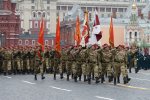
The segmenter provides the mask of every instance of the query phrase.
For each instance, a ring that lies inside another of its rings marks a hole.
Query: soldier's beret
[[[108,44],[104,44],[102,47],[105,48],[110,46]]]

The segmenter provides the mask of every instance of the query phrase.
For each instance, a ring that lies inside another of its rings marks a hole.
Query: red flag
[[[109,33],[110,33],[109,42],[112,48],[113,46],[114,48],[114,35],[113,24],[113,20],[111,16],[111,18],[110,26]]]
[[[55,50],[59,52],[60,52],[60,48],[61,50],[60,45],[60,23],[59,16],[58,16],[56,28],[56,33],[55,44],[56,42],[55,46]]]
[[[79,16],[77,16],[76,24],[76,28],[75,39],[77,43],[77,46],[81,45],[80,44],[81,39],[80,34],[80,23]]]
[[[87,44],[89,40],[89,32],[90,30],[88,22],[88,11],[85,11],[85,15],[84,24],[83,23],[84,27],[84,28],[82,32],[82,38],[84,38],[85,42],[85,44]]]
[[[44,22],[43,18],[41,19],[40,30],[38,38],[38,41],[39,45],[43,46],[42,47],[42,51],[44,51]]]

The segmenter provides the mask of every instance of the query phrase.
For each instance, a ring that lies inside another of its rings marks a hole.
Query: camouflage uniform
[[[6,50],[5,52],[4,50],[4,56],[3,65],[4,73],[6,76],[6,73],[11,74],[12,67],[11,66],[12,52],[10,50]]]
[[[61,80],[63,78],[63,74],[65,70],[66,66],[67,56],[67,54],[64,48],[61,52],[61,56],[60,61],[61,62],[59,66],[59,71]]]
[[[67,62],[66,69],[67,77],[67,81],[69,81],[69,75],[73,74],[72,73],[72,69],[73,57],[71,53],[71,52],[73,49],[74,48],[69,48],[67,51]]]
[[[3,71],[3,67],[2,69],[3,61],[3,50],[4,49],[0,48],[0,75]]]
[[[131,59],[130,58],[129,69],[130,74],[131,72],[131,68],[134,67],[135,69],[136,74],[138,69],[137,68],[137,55],[138,49],[135,47],[131,47],[130,51],[128,52],[128,56],[129,55]]]
[[[77,82],[77,78],[79,76],[79,73],[80,73],[80,80],[81,80],[81,72],[79,72],[81,69],[80,68],[81,68],[81,63],[79,61],[80,61],[79,52],[81,51],[79,49],[75,48],[70,52],[72,57],[71,58],[72,59],[72,73],[73,73],[73,77],[75,82]],[[79,70],[80,69],[80,70]]]
[[[102,71],[101,76],[101,80],[102,84],[104,80],[104,76],[106,73],[109,79],[109,81],[110,83],[113,79],[112,67],[112,63],[113,59],[111,58],[113,58],[112,53],[108,45],[107,47],[102,49],[101,54],[102,55],[100,55],[102,59],[101,58],[102,65],[102,69],[101,73]]]
[[[87,81],[86,75],[87,77],[88,73],[87,75],[87,69],[88,55],[88,50],[85,48],[81,49],[81,50],[79,54],[80,59],[81,63],[82,73],[84,76],[84,82]]]
[[[59,68],[60,60],[61,55],[60,54],[58,51],[54,51],[54,59],[53,57],[54,64],[53,68],[54,74],[54,80],[56,80],[56,73],[57,73],[59,69],[57,68]]]
[[[116,78],[118,77],[119,79],[120,73],[122,73],[123,81],[124,79],[124,84],[128,83],[129,79],[128,77],[127,66],[127,54],[125,50],[121,49],[120,48],[122,48],[122,46],[119,46],[119,50],[118,48],[116,51],[114,55],[114,61],[113,65],[114,69],[114,85],[116,85]]]
[[[48,50],[47,49],[44,53],[44,68],[48,74],[50,71],[50,55]]]
[[[43,56],[44,55],[41,49],[41,47],[36,48],[39,50],[36,50],[35,57],[35,63],[34,70],[35,76],[35,80],[37,80],[37,75],[40,71],[41,75],[41,79],[45,79],[44,74],[43,61],[44,61]]]
[[[91,75],[94,70],[94,75],[96,79],[96,83],[99,83],[99,79],[100,73],[99,74],[100,70],[99,72],[100,69],[98,65],[98,63],[99,59],[97,50],[93,49],[95,48],[93,45],[92,47],[88,52],[88,64],[87,68],[88,78],[88,82],[90,85],[91,81]]]
[[[29,59],[30,65],[29,63],[30,68],[30,72],[33,73],[34,73],[35,60],[35,52],[33,48],[29,51],[30,56],[29,54]]]

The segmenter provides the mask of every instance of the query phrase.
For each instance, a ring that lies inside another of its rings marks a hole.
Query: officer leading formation
[[[54,49],[47,46],[46,45],[43,53],[42,51],[42,47],[39,45],[35,47],[16,47],[0,48],[0,74],[9,75],[14,74],[33,74],[35,80],[39,80],[37,76],[40,72],[41,78],[43,81],[45,78],[44,73],[52,74],[54,75],[53,77],[55,81],[56,79],[56,74],[60,74],[60,79],[63,79],[65,74],[67,77],[67,81],[71,80],[70,79],[70,78],[74,80],[74,82],[78,82],[79,80],[80,82],[83,77],[83,81],[88,83],[89,85],[94,80],[96,84],[101,83],[103,83],[107,78],[108,82],[113,82],[115,86],[118,83],[120,83],[120,79],[123,79],[123,83],[126,84],[131,80],[129,77],[127,69],[129,69],[130,74],[131,72],[131,68],[134,67],[135,69],[135,73],[139,72],[140,67],[138,63],[142,56],[139,56],[138,49],[138,47],[134,46],[130,47],[132,48],[127,48],[122,45],[120,45],[114,48],[112,48],[107,44],[105,44],[101,47],[95,44],[87,47],[77,46],[71,46],[63,47],[61,51],[59,52]],[[122,78],[119,77],[122,76]]]

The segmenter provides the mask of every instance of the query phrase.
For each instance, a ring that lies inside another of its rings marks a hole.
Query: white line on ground
[[[114,99],[108,98],[99,96],[94,96],[97,98],[107,100],[116,100]]]
[[[63,89],[58,87],[52,86],[49,87],[60,90],[69,92],[73,90]]]
[[[123,84],[118,84],[115,86],[120,86],[121,87],[134,89],[143,90],[150,90],[149,88],[139,87],[129,85],[125,84],[127,85]],[[113,85],[113,83],[112,83],[108,83],[106,84]]]
[[[132,79],[140,80],[145,81],[149,81],[150,83],[150,80],[146,79],[137,78],[129,77]]]
[[[148,75],[150,75],[150,73],[145,73],[139,72],[139,74]]]
[[[11,78],[13,77],[5,76],[3,76],[10,79]]]
[[[34,85],[35,84],[37,83],[33,83],[28,81],[22,80],[22,82]]]

